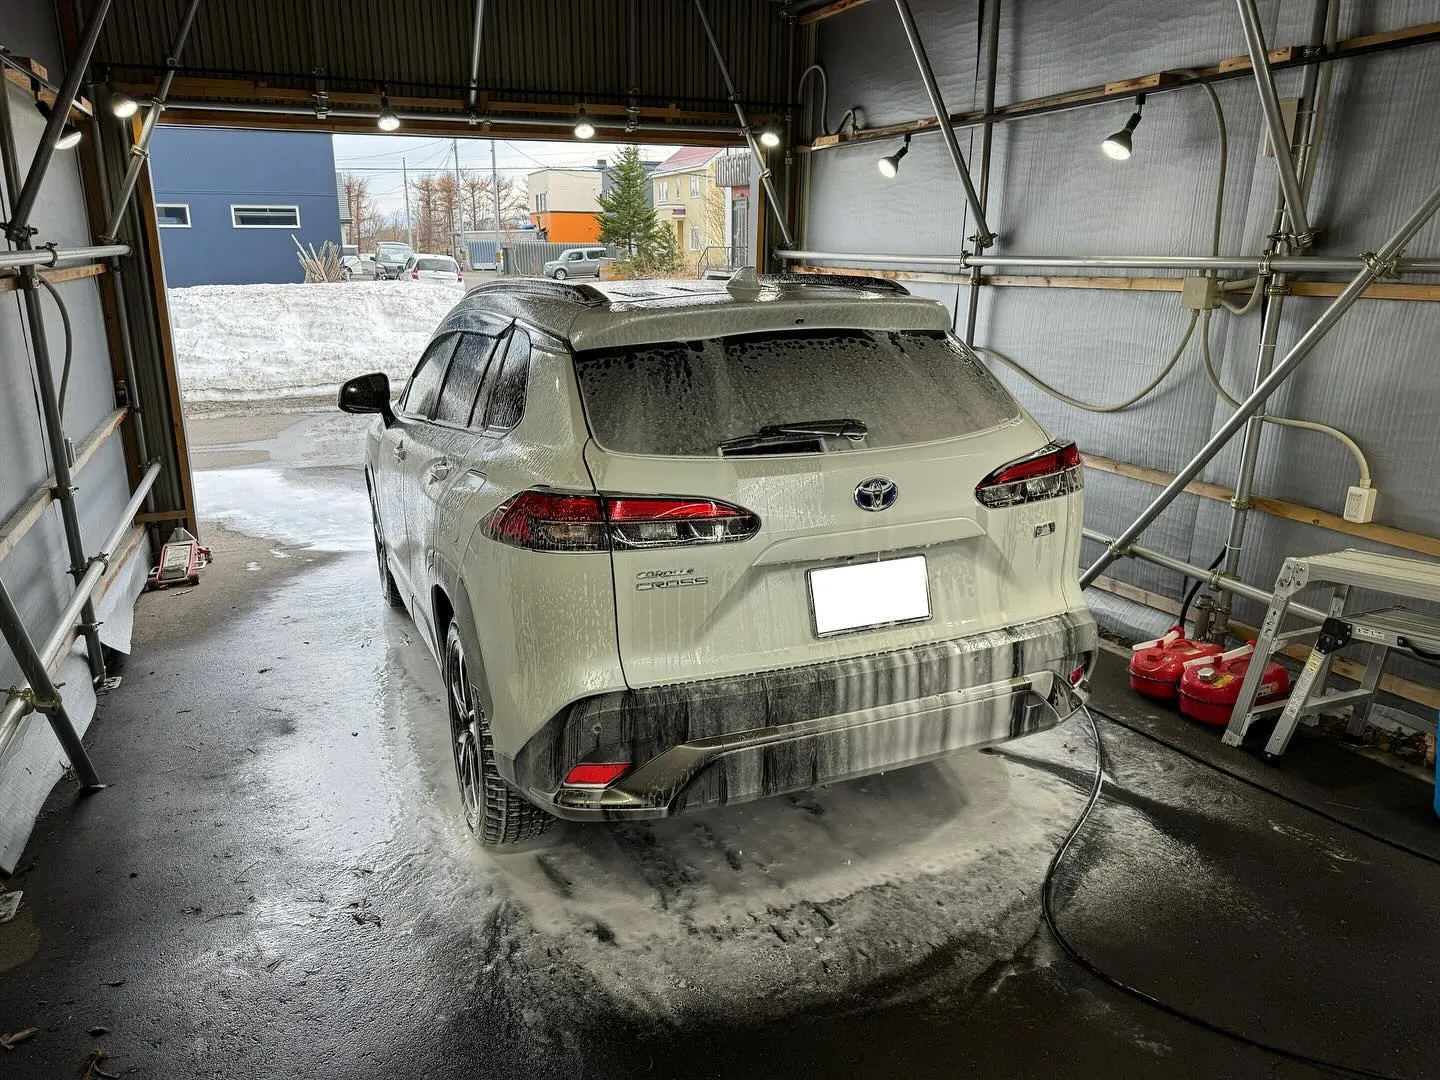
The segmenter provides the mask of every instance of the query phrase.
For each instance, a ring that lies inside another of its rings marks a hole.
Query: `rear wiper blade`
[[[801,421],[770,425],[761,428],[758,434],[762,438],[778,436],[816,436],[844,438],[857,442],[863,440],[869,431],[864,421],[851,418]]]

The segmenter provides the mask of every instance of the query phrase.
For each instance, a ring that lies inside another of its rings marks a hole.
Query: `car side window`
[[[486,390],[477,403],[477,415],[483,403],[484,411],[484,424],[475,423],[494,433],[508,431],[518,423],[523,415],[531,355],[531,342],[527,333],[516,326],[505,343],[503,358],[498,351],[486,378]]]
[[[435,412],[435,421],[462,426],[468,424],[496,340],[494,336],[478,333],[465,333],[460,335],[448,369]]]
[[[400,411],[405,414],[428,419],[434,408],[456,340],[457,335],[449,334],[433,342],[423,355],[412,374],[400,404]]]

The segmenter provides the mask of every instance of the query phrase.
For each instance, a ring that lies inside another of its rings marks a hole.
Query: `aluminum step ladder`
[[[1223,742],[1238,747],[1256,719],[1279,712],[1280,717],[1262,755],[1270,761],[1284,752],[1302,715],[1350,705],[1354,710],[1347,732],[1356,736],[1364,732],[1388,654],[1393,650],[1440,654],[1440,617],[1395,606],[1372,611],[1346,614],[1345,608],[1352,586],[1402,597],[1440,602],[1440,563],[1349,549],[1334,554],[1288,557],[1282,568]],[[1254,702],[1266,667],[1274,653],[1288,640],[1319,633],[1317,639],[1288,699],[1257,707]],[[1281,625],[1294,596],[1308,586],[1325,583],[1334,585],[1324,624],[1281,633]],[[1352,690],[1324,692],[1334,653],[1352,641],[1370,643],[1370,653],[1360,687]],[[1415,729],[1433,733],[1436,726],[1415,718]]]

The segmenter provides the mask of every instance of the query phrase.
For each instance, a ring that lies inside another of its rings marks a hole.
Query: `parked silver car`
[[[599,276],[600,262],[606,255],[605,247],[569,248],[556,259],[545,262],[542,271],[545,277],[561,280],[571,277]]]

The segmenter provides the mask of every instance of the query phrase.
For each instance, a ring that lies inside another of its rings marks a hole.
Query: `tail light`
[[[661,497],[606,494],[576,494],[533,489],[518,494],[488,514],[481,525],[485,535],[500,542],[531,550],[585,552],[621,549],[695,545],[748,539],[759,530],[759,517],[746,510],[720,501],[695,497]]]
[[[418,267],[411,270],[410,275],[411,279],[416,281],[420,280],[419,278]]]
[[[457,270],[457,283],[463,283],[464,280],[462,271]]]
[[[1065,495],[1083,488],[1083,466],[1079,452],[1073,441],[1053,441],[1034,453],[1003,464],[978,484],[975,490],[976,500],[988,507],[1001,508]]]

